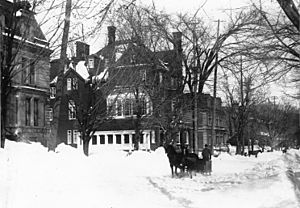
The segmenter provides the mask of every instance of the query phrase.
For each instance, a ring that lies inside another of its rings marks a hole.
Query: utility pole
[[[244,97],[243,84],[244,86],[243,81],[243,71],[242,67],[243,69],[242,60],[242,55],[240,58],[240,88],[241,92],[240,90],[241,96],[241,108],[240,117],[241,115],[240,120],[240,136],[242,140],[242,154],[244,154],[245,143],[244,138],[244,110],[245,112],[244,105]]]
[[[198,143],[199,145],[198,136],[198,95],[197,90],[198,92],[197,87],[198,86],[197,83],[198,75],[196,72],[195,75],[197,77],[193,78],[195,79],[194,88],[194,121],[193,119],[194,125],[194,142],[195,152],[197,155],[199,151],[199,147]]]
[[[2,15],[0,15],[0,117],[0,128],[1,144],[1,148],[4,148],[4,145],[5,139],[2,134],[3,133],[2,130],[2,70],[4,66],[3,54],[4,54],[3,48],[3,35],[4,21],[4,16]]]
[[[216,95],[217,81],[217,77],[218,59],[218,50],[220,49],[217,49],[215,59],[214,79],[213,98],[213,103],[212,118],[211,131],[211,135],[210,148],[212,152],[213,150],[213,146],[215,139],[216,135],[215,126],[216,108]],[[219,32],[220,20],[218,20],[217,23],[217,37],[216,41],[218,41],[219,36]]]

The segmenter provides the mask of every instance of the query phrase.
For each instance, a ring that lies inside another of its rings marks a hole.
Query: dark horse
[[[182,163],[183,161],[183,156],[184,156],[182,152],[180,153],[176,152],[175,147],[174,149],[173,145],[169,145],[163,148],[165,148],[165,151],[169,160],[170,165],[172,174],[172,178],[174,175],[174,169],[173,169],[175,166],[175,173],[177,176],[177,168],[184,170],[184,167]]]
[[[187,149],[178,153],[172,145],[168,145],[165,149],[166,152],[168,157],[171,169],[172,174],[172,178],[174,176],[174,172],[173,167],[175,167],[175,173],[177,176],[177,168],[178,168],[183,172],[186,170],[192,179],[192,172],[203,172],[204,170],[204,161],[197,156],[197,154],[188,152]]]

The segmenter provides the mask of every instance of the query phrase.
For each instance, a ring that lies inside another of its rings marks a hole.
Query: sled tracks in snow
[[[167,189],[161,186],[155,182],[149,177],[147,178],[149,182],[153,187],[157,189],[163,194],[169,198],[170,200],[174,200],[183,207],[186,208],[191,208],[190,205],[191,204],[193,203],[191,201],[186,199],[182,197],[173,196],[170,192],[167,191]]]

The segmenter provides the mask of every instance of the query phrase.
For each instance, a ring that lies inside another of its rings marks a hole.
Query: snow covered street
[[[296,162],[300,154],[299,150],[291,150],[285,155],[280,152],[265,153],[259,154],[257,158],[231,155],[224,153],[213,159],[213,172],[211,176],[205,176],[198,174],[191,179],[187,177],[177,178],[172,178],[167,158],[162,147],[153,152],[135,152],[129,156],[124,152],[108,149],[85,157],[81,151],[62,145],[58,147],[57,153],[47,152],[47,149],[36,143],[31,144],[8,142],[6,149],[0,149],[0,208],[38,208],[81,207],[92,208],[96,207],[119,208],[138,208],[143,207],[160,208],[173,207],[196,208],[207,206],[214,208],[225,207],[236,208],[240,207],[247,208],[294,208],[299,207],[294,185],[286,174],[288,169],[296,173],[300,164]]]

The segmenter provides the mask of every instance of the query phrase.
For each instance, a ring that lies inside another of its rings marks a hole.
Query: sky
[[[169,12],[175,13],[182,12],[182,13],[189,12],[193,13],[198,10],[197,9],[202,7],[203,8],[199,11],[202,13],[207,17],[210,19],[215,20],[222,17],[222,14],[224,14],[224,9],[233,9],[243,7],[248,0],[183,0],[185,1],[177,0],[153,0],[156,6],[160,8]],[[152,0],[141,0],[141,2],[147,4],[151,4]]]
[[[287,176],[286,172],[288,168],[293,172],[300,172],[300,166],[296,159],[300,154],[299,150],[291,150],[285,155],[280,151],[259,153],[257,159],[253,156],[247,157],[235,155],[232,146],[231,154],[222,153],[217,157],[212,157],[212,176],[205,176],[198,173],[191,178],[185,175],[172,178],[168,160],[163,147],[151,152],[141,151],[136,151],[129,155],[125,152],[110,148],[94,148],[89,157],[84,156],[81,148],[77,149],[62,144],[57,147],[56,152],[48,152],[46,148],[38,143],[30,143],[6,141],[6,149],[0,149],[0,208],[64,208],[68,207],[77,208],[142,208],[197,208],[201,207],[220,208],[299,208],[299,203],[294,190],[294,186]]]

